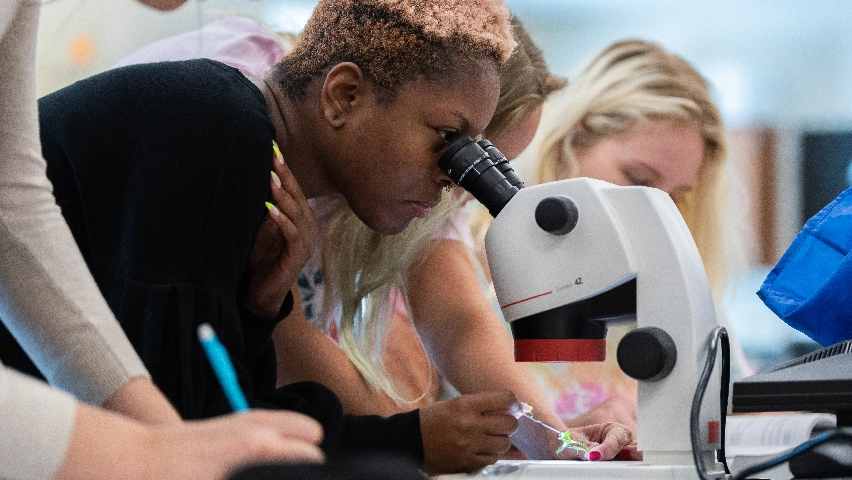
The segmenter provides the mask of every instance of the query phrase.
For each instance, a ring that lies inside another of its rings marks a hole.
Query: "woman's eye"
[[[649,167],[641,165],[631,164],[621,166],[621,170],[625,180],[629,185],[640,186],[653,187],[658,183],[660,176],[656,171]]]
[[[455,137],[457,135],[456,132],[448,131],[449,130],[436,129],[436,130],[441,137],[445,142],[450,143]]]
[[[626,178],[630,185],[639,186],[644,186],[648,187],[652,186],[653,180],[651,179],[647,179],[630,175],[631,174],[625,174]]]

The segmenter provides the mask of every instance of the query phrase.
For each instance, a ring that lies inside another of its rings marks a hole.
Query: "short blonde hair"
[[[716,300],[720,301],[727,280],[728,266],[727,256],[731,247],[731,233],[723,217],[730,181],[727,165],[727,151],[724,126],[719,111],[711,100],[708,83],[687,61],[666,51],[658,44],[637,40],[615,42],[581,67],[576,75],[569,75],[569,86],[546,102],[538,132],[529,148],[521,156],[537,164],[537,182],[542,183],[578,176],[579,164],[576,152],[593,145],[600,140],[626,131],[639,122],[654,121],[693,122],[699,126],[704,140],[704,158],[699,170],[695,187],[677,201],[677,205],[697,244]]]
[[[296,46],[273,70],[274,78],[291,98],[298,99],[303,97],[310,82],[321,77],[336,64],[349,61],[356,63],[381,90],[392,96],[401,84],[420,75],[432,79],[455,70],[458,58],[491,60],[499,65],[506,61],[515,47],[509,24],[509,13],[501,0],[321,0],[315,8]]]

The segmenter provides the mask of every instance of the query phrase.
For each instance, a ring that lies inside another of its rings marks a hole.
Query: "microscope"
[[[585,177],[526,187],[500,152],[486,140],[477,142],[467,136],[453,143],[441,157],[439,166],[457,184],[472,193],[495,217],[485,237],[487,257],[500,307],[514,337],[516,361],[535,362],[604,361],[607,321],[635,319],[637,326],[620,341],[617,353],[619,367],[638,382],[637,446],[645,458],[640,462],[529,461],[497,464],[500,474],[522,478],[550,478],[576,475],[585,478],[697,479],[696,460],[707,467],[705,478],[719,479],[727,477],[715,454],[722,439],[719,377],[711,377],[699,409],[697,454],[693,457],[691,422],[693,396],[708,358],[712,333],[718,326],[709,285],[696,245],[676,206],[665,192],[649,187],[623,187]]]

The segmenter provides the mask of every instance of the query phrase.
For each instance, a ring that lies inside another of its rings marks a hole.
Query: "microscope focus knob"
[[[617,358],[618,364],[624,373],[634,379],[653,382],[665,378],[675,366],[677,355],[676,345],[670,335],[658,327],[642,327],[631,331],[623,337],[617,348]]]
[[[570,232],[576,225],[578,221],[579,215],[578,207],[574,201],[567,197],[559,195],[547,197],[541,200],[538,204],[535,211],[535,219],[538,226],[549,233],[556,235],[564,235]]]

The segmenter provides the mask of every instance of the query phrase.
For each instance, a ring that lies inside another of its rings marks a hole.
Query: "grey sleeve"
[[[75,419],[76,405],[72,397],[50,387],[44,383],[18,373],[0,364],[0,448],[0,478],[5,479],[36,480],[50,480],[66,454],[72,433]]]
[[[12,0],[0,4],[0,42],[0,178],[0,318],[50,382],[89,403],[100,405],[121,386],[133,377],[149,375],[100,293],[55,202],[51,185],[45,175],[46,165],[41,155],[38,131],[35,78],[35,48],[40,1]]]

